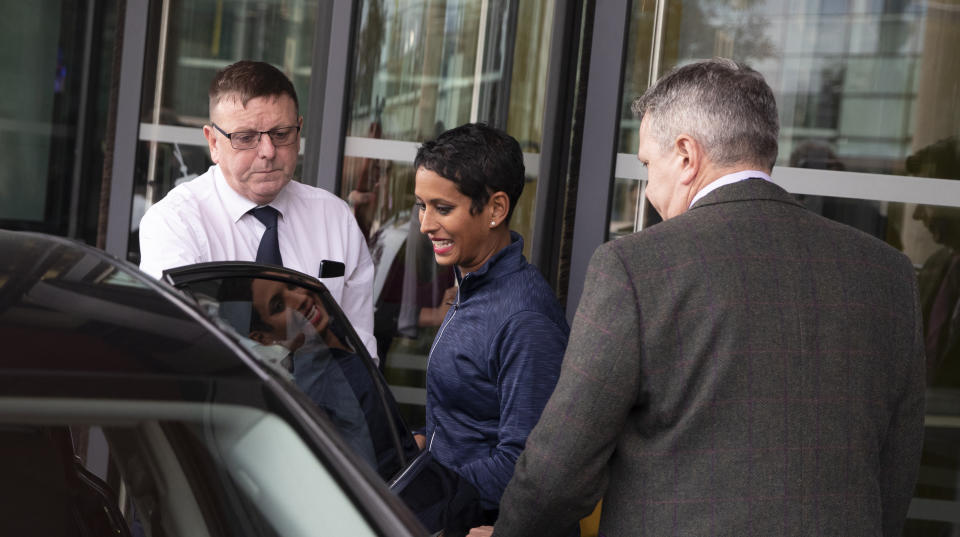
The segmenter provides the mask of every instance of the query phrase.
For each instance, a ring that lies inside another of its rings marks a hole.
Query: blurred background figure
[[[804,195],[795,196],[803,202],[806,208],[825,217],[860,229],[880,239],[886,239],[887,218],[881,210],[879,202],[867,200]],[[793,167],[834,171],[844,171],[846,168],[829,143],[818,140],[808,140],[798,144],[790,154],[789,165]]]
[[[417,215],[411,211],[398,211],[390,178],[393,171],[388,160],[372,158],[361,158],[358,163],[344,167],[345,182],[354,185],[348,195],[348,201],[360,228],[367,240],[376,268],[374,283],[374,333],[381,357],[380,368],[384,371],[393,340],[398,336],[415,341],[420,335],[420,328],[439,327],[456,294],[454,273],[450,267],[440,267],[434,259],[430,240],[420,233]],[[382,113],[386,100],[377,96],[373,115],[365,137],[373,139],[382,139],[384,132]],[[434,126],[437,136],[445,130],[444,124],[438,120]]]
[[[940,247],[926,259],[921,268],[918,276],[925,331],[925,347],[927,355],[927,371],[928,381],[932,386],[960,386],[960,222],[960,208],[928,205],[916,205],[912,217],[923,223],[933,239]],[[912,175],[937,178],[960,178],[960,154],[957,137],[953,136],[939,141],[918,151],[906,160],[907,171]]]

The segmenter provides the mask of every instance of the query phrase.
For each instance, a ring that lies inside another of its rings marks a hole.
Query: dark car
[[[0,231],[0,333],[5,339],[0,378],[0,535],[240,536],[337,535],[427,535],[417,516],[436,532],[453,513],[450,476],[417,450],[385,382],[342,312],[319,281],[291,271],[245,263],[206,264],[169,271],[165,279],[182,290],[143,275],[130,264],[69,240],[41,235]]]

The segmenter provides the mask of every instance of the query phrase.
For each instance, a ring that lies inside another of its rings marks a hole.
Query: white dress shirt
[[[159,279],[164,269],[202,262],[231,260],[254,261],[265,226],[249,213],[257,204],[240,195],[228,185],[218,165],[214,165],[204,174],[175,188],[160,201],[147,210],[140,223],[141,270]],[[345,266],[345,277],[322,280],[349,319],[373,358],[378,361],[373,330],[373,312],[372,289],[374,266],[365,240],[345,201],[324,190],[291,180],[269,205],[279,210],[278,227],[279,247],[284,266],[317,277],[321,260],[341,261]]]
[[[714,190],[721,187],[741,181],[753,178],[758,178],[771,181],[771,177],[765,172],[754,170],[745,170],[722,176],[706,185],[699,191],[695,195],[688,208],[692,207],[695,203]]]

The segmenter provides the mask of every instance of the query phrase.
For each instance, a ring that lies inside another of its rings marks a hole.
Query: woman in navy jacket
[[[468,124],[449,130],[418,148],[416,159],[416,203],[421,224],[420,231],[430,238],[438,264],[455,267],[459,286],[456,301],[448,311],[431,349],[427,370],[426,435],[418,438],[434,458],[475,488],[483,514],[473,525],[494,523],[501,495],[514,472],[514,465],[556,384],[569,332],[563,312],[546,280],[522,255],[523,241],[519,234],[509,231],[509,221],[525,183],[522,152],[516,140],[501,131],[482,124]]]

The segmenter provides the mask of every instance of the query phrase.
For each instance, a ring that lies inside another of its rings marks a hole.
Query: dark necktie
[[[249,212],[267,227],[266,228],[261,238],[256,257],[256,262],[261,263],[282,266],[282,260],[279,248],[279,244],[277,228],[278,211],[275,208],[268,206],[253,208]]]

